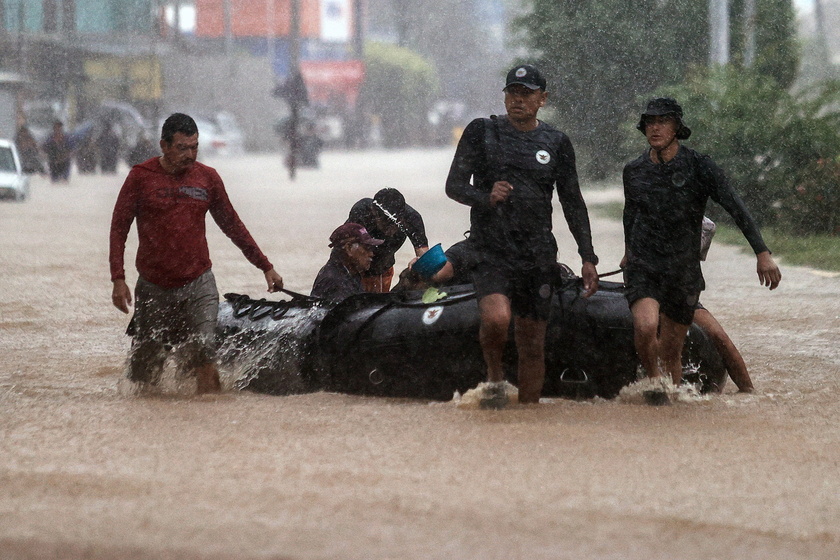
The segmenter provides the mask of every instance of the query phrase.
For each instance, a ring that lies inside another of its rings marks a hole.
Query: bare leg
[[[491,294],[479,300],[479,308],[481,320],[479,334],[479,338],[487,371],[488,382],[501,382],[505,379],[502,364],[504,348],[507,341],[511,317],[510,300],[502,294]]]
[[[547,322],[538,320],[517,317],[515,321],[515,336],[518,358],[519,402],[525,404],[538,403],[544,383],[545,373],[545,358],[544,351]]]
[[[679,385],[682,380],[682,351],[689,325],[684,325],[676,322],[663,315],[660,319],[660,348],[659,348],[661,364],[666,373],[670,374],[672,380],[675,385]]]
[[[633,303],[631,310],[633,316],[634,332],[634,344],[641,363],[650,378],[657,378],[664,375],[659,363],[660,351],[660,342],[658,337],[659,317],[659,303],[651,298],[642,298]]]
[[[217,393],[221,391],[221,387],[218,369],[215,364],[210,363],[195,367],[195,371],[197,380],[197,389],[196,393],[200,395],[208,393]]]
[[[694,322],[704,329],[711,339],[723,360],[729,376],[741,392],[749,393],[753,392],[754,388],[744,360],[742,356],[733,342],[719,323],[707,309],[699,309],[695,311]]]

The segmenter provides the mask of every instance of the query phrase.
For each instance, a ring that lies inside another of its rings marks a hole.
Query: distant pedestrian
[[[96,142],[98,152],[100,167],[103,174],[115,174],[117,170],[118,160],[121,146],[119,137],[115,132],[111,123],[106,123]]]
[[[64,131],[64,127],[63,123],[59,121],[54,121],[52,133],[42,146],[43,150],[46,155],[50,176],[52,182],[69,182],[72,152],[70,141]]]
[[[127,162],[130,167],[140,164],[151,158],[156,157],[160,153],[159,148],[155,146],[146,132],[140,134],[135,145],[129,150],[127,157]]]
[[[75,151],[76,170],[80,174],[92,174],[96,173],[98,162],[98,157],[95,137],[92,130],[90,134],[83,138]]]
[[[15,143],[21,158],[23,172],[28,174],[41,173],[45,172],[38,143],[27,126],[24,124],[19,127],[15,137]]]

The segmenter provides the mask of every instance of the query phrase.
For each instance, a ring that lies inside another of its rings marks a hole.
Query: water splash
[[[685,383],[678,386],[674,384],[668,376],[654,378],[643,378],[622,388],[618,397],[621,402],[632,404],[649,404],[645,394],[652,391],[663,393],[667,396],[667,403],[697,403],[709,401],[711,396],[701,394],[697,386],[689,383]]]
[[[487,396],[487,391],[492,384],[487,382],[481,382],[474,388],[467,391],[462,395],[456,391],[451,402],[459,408],[466,409],[479,409],[481,400]],[[514,405],[518,404],[518,388],[506,381],[504,383],[509,405]]]
[[[271,386],[270,392],[277,394],[301,393],[311,390],[304,371],[309,357],[309,345],[313,332],[327,311],[318,305],[307,308],[299,308],[284,315],[280,320],[264,319],[257,321],[241,320],[242,328],[224,338],[218,350],[223,384],[237,390],[243,390],[253,383]]]

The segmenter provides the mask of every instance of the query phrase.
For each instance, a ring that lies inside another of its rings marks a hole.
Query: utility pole
[[[176,44],[180,41],[181,25],[180,17],[181,15],[181,0],[175,0],[173,8],[173,40]]]
[[[751,68],[754,64],[756,53],[756,4],[755,0],[745,0],[744,9],[744,34],[745,38],[744,61],[745,68]]]
[[[818,53],[819,72],[823,75],[823,78],[829,78],[832,74],[832,63],[825,26],[825,16],[821,0],[814,0],[814,14],[816,25],[816,30]]]
[[[726,65],[729,61],[729,4],[728,0],[709,0],[710,42],[710,65]]]
[[[231,55],[233,48],[233,41],[232,20],[233,22],[231,0],[223,0],[223,19],[225,42],[225,53],[228,57]]]
[[[291,0],[291,25],[290,74],[289,79],[297,90],[298,81],[302,80],[300,72],[300,27],[299,0]],[[296,91],[290,98],[290,133],[288,163],[290,179],[295,180],[300,141],[299,136],[300,103],[302,103]]]
[[[354,50],[354,54],[357,60],[363,60],[364,56],[364,7],[363,0],[352,0],[353,4],[354,34],[353,32]]]

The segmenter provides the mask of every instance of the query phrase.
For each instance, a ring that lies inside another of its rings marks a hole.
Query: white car
[[[0,139],[0,198],[11,198],[17,201],[23,201],[29,196],[30,180],[29,176],[23,172],[19,155],[14,142],[4,139]]]
[[[244,135],[235,118],[231,113],[222,111],[211,115],[196,114],[194,118],[199,130],[199,154],[206,156],[217,156],[224,157],[241,155],[245,153],[244,140]]]

